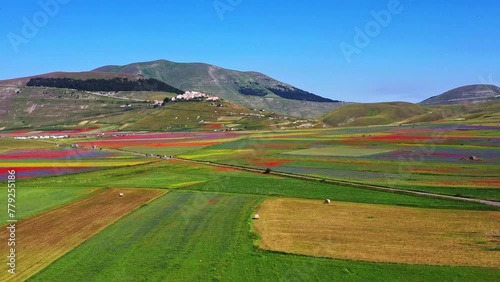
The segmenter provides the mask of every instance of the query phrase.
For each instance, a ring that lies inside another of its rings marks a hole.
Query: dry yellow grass
[[[23,281],[42,269],[58,258],[90,238],[137,207],[166,193],[166,190],[139,189],[108,189],[97,192],[88,197],[58,208],[18,222],[16,226],[16,275],[9,274],[6,268],[0,274],[0,281]],[[6,265],[8,252],[6,241],[1,254],[6,254],[1,261]],[[0,238],[9,238],[8,230],[4,227],[0,232]],[[122,198],[118,197],[120,192],[126,195]]]
[[[417,264],[480,266],[500,268],[500,212],[426,209],[354,203],[336,202],[326,205],[320,201],[279,198],[266,200],[259,209],[260,220],[254,222],[254,227],[261,235],[260,247],[265,249],[316,256],[369,261]]]

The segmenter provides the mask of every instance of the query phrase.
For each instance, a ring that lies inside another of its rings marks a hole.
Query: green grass
[[[67,254],[33,277],[29,281],[131,281],[444,281],[475,281],[480,277],[481,281],[498,281],[500,277],[500,270],[474,267],[459,267],[389,264],[318,258],[261,251],[254,247],[254,240],[259,237],[250,231],[249,218],[255,207],[263,198],[254,196],[195,193],[185,193],[173,191],[127,216]]]
[[[327,184],[318,182],[279,177],[242,171],[218,171],[208,165],[161,161],[155,163],[133,166],[108,169],[72,175],[58,176],[24,180],[27,186],[35,186],[43,188],[60,188],[69,187],[92,188],[96,187],[109,188],[115,187],[120,188],[180,188],[201,191],[276,196],[282,196],[313,199],[322,199],[329,198],[333,200],[355,202],[434,208],[491,210],[496,208],[480,204],[405,195]],[[205,182],[200,184],[195,182]]]
[[[88,195],[92,192],[92,189],[71,187],[67,185],[62,185],[62,187],[54,188],[45,188],[25,186],[22,181],[18,183],[18,187],[16,190],[16,200],[15,204],[16,218],[17,220],[31,216],[54,208],[73,201]],[[7,203],[7,191],[0,193],[0,201],[3,203]],[[8,218],[6,209],[5,212],[0,213],[0,222],[5,223]]]
[[[145,188],[164,188],[168,189],[181,187],[187,185],[192,185],[193,183],[202,182],[208,181],[210,178],[204,175],[194,175],[179,173],[172,173],[167,170],[162,171],[158,170],[153,173],[148,173],[132,174],[126,178],[106,181],[104,185],[107,187],[123,187],[132,188],[136,187]]]
[[[235,174],[200,184],[187,187],[185,189],[194,191],[215,192],[272,196],[278,196],[313,199],[323,200],[327,198],[336,201],[341,201],[365,203],[406,206],[428,208],[451,209],[467,209],[490,210],[497,210],[498,208],[481,204],[424,197],[413,196],[363,189],[349,187],[302,180],[261,175],[255,174],[254,178],[246,175],[239,176]]]
[[[67,175],[48,177],[30,179],[22,180],[28,185],[49,188],[60,188],[69,186],[74,187],[100,187],[104,188],[113,187],[143,188],[147,187],[152,188],[166,188],[172,185],[190,181],[191,178],[197,181],[207,180],[202,177],[190,177],[190,173],[197,169],[186,167],[185,170],[170,171],[167,162],[163,162],[155,161],[155,162],[146,164],[105,169],[90,172]]]
[[[398,188],[403,189],[423,191],[429,192],[467,197],[477,198],[491,200],[496,201],[500,201],[500,189],[484,188],[486,189],[474,188],[464,188],[442,187],[428,187],[422,186],[400,185],[394,185]]]
[[[18,140],[11,138],[0,138],[0,152],[5,151],[7,151],[15,149],[23,149],[44,148],[55,148],[55,145],[46,142],[34,140]]]

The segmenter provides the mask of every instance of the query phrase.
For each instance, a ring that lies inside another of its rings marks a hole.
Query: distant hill
[[[252,108],[256,108],[278,113],[310,117],[321,115],[341,105],[338,101],[322,97],[276,80],[266,75],[256,72],[244,72],[226,69],[217,66],[201,63],[177,63],[165,60],[159,60],[150,62],[136,63],[123,66],[105,66],[93,70],[99,72],[120,72],[139,75],[160,80],[174,87],[185,90],[199,91],[218,96],[224,99]]]
[[[390,102],[388,103],[372,103],[366,104],[360,103],[347,105],[335,110],[321,118],[321,121],[332,126],[357,126],[382,125],[391,124],[426,113],[426,110],[423,106],[410,103],[400,102]]]
[[[383,125],[413,124],[418,123],[447,122],[456,123],[456,122],[488,124],[498,124],[500,121],[500,101],[493,101],[490,103],[473,103],[442,105],[424,105],[401,102],[358,104],[350,104],[337,109],[327,114],[320,118],[321,121],[328,125],[336,127]]]
[[[92,81],[106,83],[111,82],[113,87],[115,79],[119,81],[118,85],[122,87],[121,83],[128,81],[139,82],[144,79],[140,76],[119,78],[114,76],[97,76],[105,79],[94,79],[95,75],[69,74],[78,79],[56,78],[50,77],[66,77],[60,74],[54,76],[45,76],[50,83],[56,82],[61,83],[60,87],[33,87],[25,86],[31,78],[14,79],[0,82],[0,130],[33,129],[48,129],[53,130],[89,127],[96,130],[164,130],[174,131],[183,130],[236,130],[261,129],[306,128],[313,126],[324,126],[315,120],[306,120],[302,118],[285,117],[264,111],[250,109],[227,101],[209,102],[169,102],[163,107],[154,106],[154,100],[162,100],[167,97],[171,98],[178,95],[172,92],[151,91],[147,89],[130,91],[109,92],[77,90],[79,85],[68,88],[62,88],[63,84],[68,82],[82,83]]]
[[[500,88],[496,86],[492,85],[478,84],[480,85],[470,85],[457,88],[453,89],[444,93],[427,99],[421,102],[421,104],[426,105],[434,105],[457,104],[471,102],[482,102],[500,98]]]

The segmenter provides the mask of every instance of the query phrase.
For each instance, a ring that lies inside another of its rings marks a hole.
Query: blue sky
[[[204,62],[231,69],[259,71],[303,89],[333,99],[363,102],[390,101],[405,101],[416,102],[458,86],[480,83],[500,84],[500,2],[493,0],[434,0],[311,0],[307,1],[263,0],[172,0],[114,1],[80,0],[22,0],[6,1],[0,8],[0,67],[0,80],[57,71],[85,71],[104,65],[163,59],[180,62]]]

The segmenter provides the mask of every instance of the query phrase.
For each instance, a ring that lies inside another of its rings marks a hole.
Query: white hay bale
[[[121,198],[124,197],[124,193],[119,193],[119,197]]]
[[[254,220],[259,220],[260,218],[259,214],[255,214],[252,218]]]
[[[324,204],[330,204],[331,202],[331,200],[329,199],[325,199]]]

